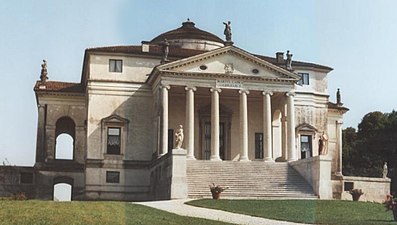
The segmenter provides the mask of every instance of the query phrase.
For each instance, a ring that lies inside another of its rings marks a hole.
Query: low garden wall
[[[390,194],[390,178],[377,178],[363,177],[347,176],[343,176],[342,184],[343,188],[343,192],[341,194],[341,200],[352,200],[352,197],[348,190],[355,189],[361,189],[364,194],[360,196],[360,201],[383,202],[388,194]]]

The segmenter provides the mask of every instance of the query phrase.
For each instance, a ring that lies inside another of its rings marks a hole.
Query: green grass
[[[171,225],[190,224],[188,225],[229,224],[220,222],[195,218],[179,216],[175,214],[170,213],[135,204],[120,202],[81,202],[77,201],[69,202],[38,201],[34,200],[30,201],[5,201],[0,201],[0,225],[78,225],[127,225],[131,224],[144,225],[155,225],[160,224]]]
[[[205,199],[192,201],[188,203],[189,205],[217,209],[237,213],[278,220],[316,224],[339,225],[376,225],[397,224],[393,220],[393,216],[391,211],[386,212],[384,206],[381,204],[366,202],[340,201],[336,200],[215,200]]]

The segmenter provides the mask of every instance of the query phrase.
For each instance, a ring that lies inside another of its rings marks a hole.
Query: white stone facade
[[[195,28],[194,23],[187,21],[178,31],[176,36],[171,30],[140,46],[122,46],[86,49],[81,84],[67,84],[60,82],[38,81],[35,89],[39,108],[39,117],[36,167],[39,171],[47,168],[49,180],[60,176],[57,172],[74,172],[72,185],[80,188],[74,199],[142,200],[187,197],[186,180],[186,160],[239,161],[260,161],[264,163],[291,162],[313,187],[314,192],[321,198],[333,198],[331,179],[341,176],[341,127],[343,115],[348,109],[339,104],[330,103],[327,84],[327,77],[332,68],[305,62],[292,61],[292,69],[287,69],[285,59],[254,55],[232,45],[207,32]],[[65,116],[73,121],[74,153],[74,158],[58,166],[59,160],[54,158],[54,141],[59,133],[73,129],[67,124],[65,129],[57,128],[57,121]],[[174,132],[183,124],[185,139],[182,150],[174,149]],[[319,156],[319,136],[325,134],[329,137],[325,144],[328,150],[327,156]],[[168,57],[160,47],[162,39],[169,39]],[[73,165],[79,165],[79,169],[72,169]],[[183,33],[184,29],[194,29],[187,32]],[[196,32],[202,39],[197,40]]]

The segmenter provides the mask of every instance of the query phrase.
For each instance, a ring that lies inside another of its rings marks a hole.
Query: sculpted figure
[[[47,61],[45,60],[43,60],[43,64],[41,64],[42,69],[41,70],[41,74],[40,79],[42,83],[45,83],[48,78],[47,73],[48,75],[47,68]]]
[[[387,178],[388,170],[387,162],[385,162],[383,168],[383,178]]]
[[[180,149],[182,146],[184,138],[183,130],[183,126],[181,124],[180,127],[175,134],[176,140],[176,149]]]
[[[319,154],[322,155],[327,155],[328,153],[328,137],[325,133],[324,131],[322,135],[320,135],[319,140]]]
[[[288,70],[292,70],[292,59],[293,53],[292,55],[288,49],[287,52],[286,57],[287,55],[286,63],[286,67]]]
[[[226,41],[230,41],[232,40],[231,37],[232,33],[231,32],[231,23],[229,20],[227,23],[225,22],[222,23],[225,25],[224,34],[226,38]]]
[[[340,105],[341,103],[341,97],[340,90],[338,87],[336,95],[337,100],[337,104]]]
[[[161,43],[162,49],[162,54],[163,54],[162,58],[162,62],[164,62],[168,60],[169,48],[169,41],[168,43],[167,39],[163,39],[165,40]]]

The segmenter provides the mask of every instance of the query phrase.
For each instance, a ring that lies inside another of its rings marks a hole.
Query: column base
[[[265,157],[264,162],[274,162],[276,161],[272,158],[266,158]]]
[[[193,156],[186,156],[186,159],[189,160],[195,160],[197,159]]]
[[[217,155],[213,156],[211,156],[210,161],[222,161],[222,159]]]
[[[246,162],[251,161],[251,159],[250,161],[248,157],[240,157],[239,161]]]

